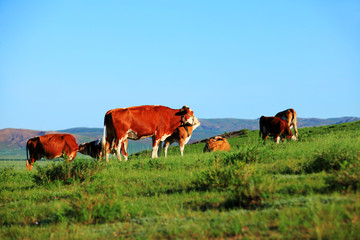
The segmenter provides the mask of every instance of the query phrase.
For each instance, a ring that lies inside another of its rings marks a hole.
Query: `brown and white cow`
[[[79,147],[79,152],[85,155],[91,156],[92,158],[101,159],[102,157],[102,139],[98,139],[98,140],[93,141],[80,144]],[[107,141],[106,143],[106,153],[108,154],[113,153],[111,154],[115,153],[115,148],[117,147],[117,143],[114,148],[110,149],[110,145]],[[127,140],[122,144],[124,144],[122,148],[123,149],[125,149],[127,146]],[[124,150],[123,153],[124,155]]]
[[[275,142],[279,144],[280,138],[280,137],[284,136],[285,137],[289,140],[291,139],[296,140],[296,136],[293,136],[292,132],[286,121],[278,117],[266,117],[262,116],[260,119],[259,124],[260,122],[260,127],[259,136],[264,140],[266,140],[269,135],[273,137]]]
[[[199,123],[199,120],[195,117],[193,112],[189,107],[185,106],[180,109],[172,109],[164,106],[156,105],[146,105],[142,106],[139,106],[127,108],[121,108],[110,110],[105,114],[104,121],[103,146],[102,147],[104,156],[105,144],[107,141],[113,147],[115,143],[119,143],[116,149],[116,156],[121,162],[120,150],[126,140],[129,139],[137,140],[149,137],[153,138],[152,155],[153,158],[158,157],[158,149],[160,141],[164,141],[168,137],[181,125],[188,125],[193,126]],[[124,147],[124,157],[127,161],[128,156],[126,147]],[[108,161],[108,154],[106,154],[106,161]]]
[[[286,121],[288,124],[290,128],[294,128],[295,135],[296,137],[298,136],[297,123],[297,115],[294,109],[291,108],[280,112],[275,115],[275,117],[278,117]]]
[[[48,159],[53,159],[61,157],[65,157],[71,161],[77,156],[78,146],[75,139],[72,135],[68,134],[45,134],[47,135],[39,136],[35,137],[28,140],[26,146],[27,159],[26,168],[30,171],[33,167],[33,163],[38,160],[44,157]]]
[[[185,145],[187,144],[191,137],[193,131],[199,126],[200,126],[200,121],[199,123],[193,126],[181,126],[176,129],[171,136],[167,138],[164,142],[164,154],[166,158],[167,156],[167,151],[169,146],[173,143],[178,143],[179,145],[181,156],[183,156],[183,153]]]
[[[222,151],[230,151],[231,149],[229,144],[225,138],[218,136],[210,138],[206,143],[203,152],[207,152]]]

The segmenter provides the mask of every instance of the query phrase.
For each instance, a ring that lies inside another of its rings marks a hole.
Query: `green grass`
[[[25,161],[10,161],[0,162],[0,239],[62,239],[66,238],[77,239],[104,239],[111,238],[156,239],[260,238],[309,239],[357,239],[360,235],[360,195],[358,191],[360,184],[360,122],[349,123],[322,127],[300,129],[300,140],[295,142],[286,141],[278,145],[269,140],[264,146],[258,135],[258,131],[249,131],[247,135],[228,140],[232,148],[231,152],[202,153],[204,144],[185,146],[184,158],[180,156],[178,147],[169,148],[169,158],[151,159],[147,150],[136,156],[132,155],[127,162],[119,162],[113,158],[109,164],[79,157],[72,163],[68,164],[62,161],[38,161],[32,172],[25,172]]]

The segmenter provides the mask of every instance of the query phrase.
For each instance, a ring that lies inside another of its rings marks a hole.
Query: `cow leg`
[[[295,123],[293,123],[295,134],[296,140],[298,136],[297,124]]]
[[[31,159],[27,160],[26,164],[26,168],[28,171],[32,170],[33,166],[33,164],[35,161],[35,159],[33,158],[29,158]]]
[[[119,161],[123,161],[121,159],[121,155],[120,152],[122,144],[121,140],[120,139],[116,148],[116,156]]]
[[[268,134],[267,134],[263,132],[262,135],[263,143],[265,146],[266,143],[266,139],[267,141]]]
[[[274,141],[277,143],[279,143],[280,139],[280,136],[278,134],[274,136]]]
[[[169,141],[165,141],[164,144],[163,148],[164,146],[164,154],[166,158],[167,156],[167,151],[170,144],[170,142]]]
[[[124,157],[125,161],[129,160],[128,159],[127,146],[128,142],[126,138],[125,140],[122,144],[122,154]]]
[[[103,154],[105,154],[106,163],[107,162],[109,162],[109,155],[111,151],[113,155],[113,148],[114,150],[115,146],[114,147],[116,139],[111,139],[113,140],[109,141],[109,151],[107,150],[106,139],[104,144],[103,142],[102,144],[102,148]]]
[[[105,154],[106,162],[109,162],[109,154],[106,150]]]
[[[161,140],[160,137],[158,140],[154,135],[153,140],[152,154],[152,158],[157,158],[158,156],[158,147]]]
[[[180,139],[179,143],[179,147],[181,156],[183,156],[183,154],[185,143],[184,139]]]
[[[183,156],[184,148],[184,143],[181,147],[181,145],[179,145],[181,156]]]

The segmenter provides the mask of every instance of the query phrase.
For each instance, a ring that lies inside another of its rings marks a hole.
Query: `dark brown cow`
[[[164,141],[168,137],[181,125],[188,125],[193,126],[199,123],[198,119],[194,115],[192,110],[186,106],[180,109],[172,109],[164,106],[154,105],[146,105],[127,108],[121,108],[110,110],[105,114],[104,122],[103,145],[102,149],[104,155],[105,144],[106,140],[113,147],[115,143],[119,143],[116,149],[116,155],[119,161],[121,161],[120,150],[125,140],[129,138],[130,139],[137,140],[149,137],[153,138],[152,155],[153,158],[158,157],[158,148],[160,141]],[[123,157],[127,160],[128,156],[126,148]],[[106,161],[108,161],[108,154],[106,154]]]
[[[203,152],[207,152],[222,151],[230,151],[231,149],[229,144],[225,138],[218,136],[210,138],[208,141],[207,141],[205,146]]]
[[[77,156],[78,146],[75,139],[72,135],[68,134],[47,134],[45,135],[31,138],[27,141],[26,150],[27,156],[27,160],[26,169],[31,170],[35,161],[40,159],[44,157],[48,159],[52,159],[61,157],[65,157],[71,161]],[[29,159],[28,152],[30,156]]]
[[[181,126],[176,129],[171,136],[167,138],[164,142],[164,153],[166,158],[167,156],[167,150],[170,145],[175,142],[179,144],[179,145],[181,156],[183,156],[183,153],[185,145],[187,144],[191,137],[193,131],[199,126],[200,126],[200,121],[199,124],[197,124],[193,126]]]
[[[296,137],[298,136],[297,123],[297,115],[294,109],[290,108],[290,109],[285,110],[276,114],[275,117],[278,117],[286,121],[288,124],[290,128],[294,128],[295,135]]]
[[[266,140],[269,135],[273,137],[275,142],[279,144],[280,138],[280,137],[284,136],[285,137],[289,140],[290,139],[296,140],[296,136],[293,136],[292,132],[286,121],[280,118],[276,117],[266,117],[262,116],[260,119],[260,129],[259,134],[260,138],[262,134],[263,141],[264,140]]]
[[[102,139],[99,139],[97,140],[85,143],[80,144],[79,147],[79,152],[85,155],[91,156],[92,158],[101,159],[102,157]],[[106,152],[107,154],[114,153],[117,146],[117,143],[115,147],[110,150],[110,145],[107,141],[106,144]],[[123,155],[125,153],[124,150],[127,146],[127,140],[126,140],[123,145],[122,149],[123,151],[122,150]]]

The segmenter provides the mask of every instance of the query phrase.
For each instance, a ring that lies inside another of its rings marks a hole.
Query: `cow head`
[[[79,145],[79,150],[78,151],[83,154],[87,154],[87,149],[88,143],[83,143]]]
[[[199,126],[200,124],[199,120],[194,116],[194,112],[187,106],[183,106],[175,115],[177,116],[181,116],[181,125],[188,125],[195,126]]]
[[[287,128],[285,131],[286,138],[289,140],[297,140],[297,137],[294,135],[293,134],[290,128]]]

